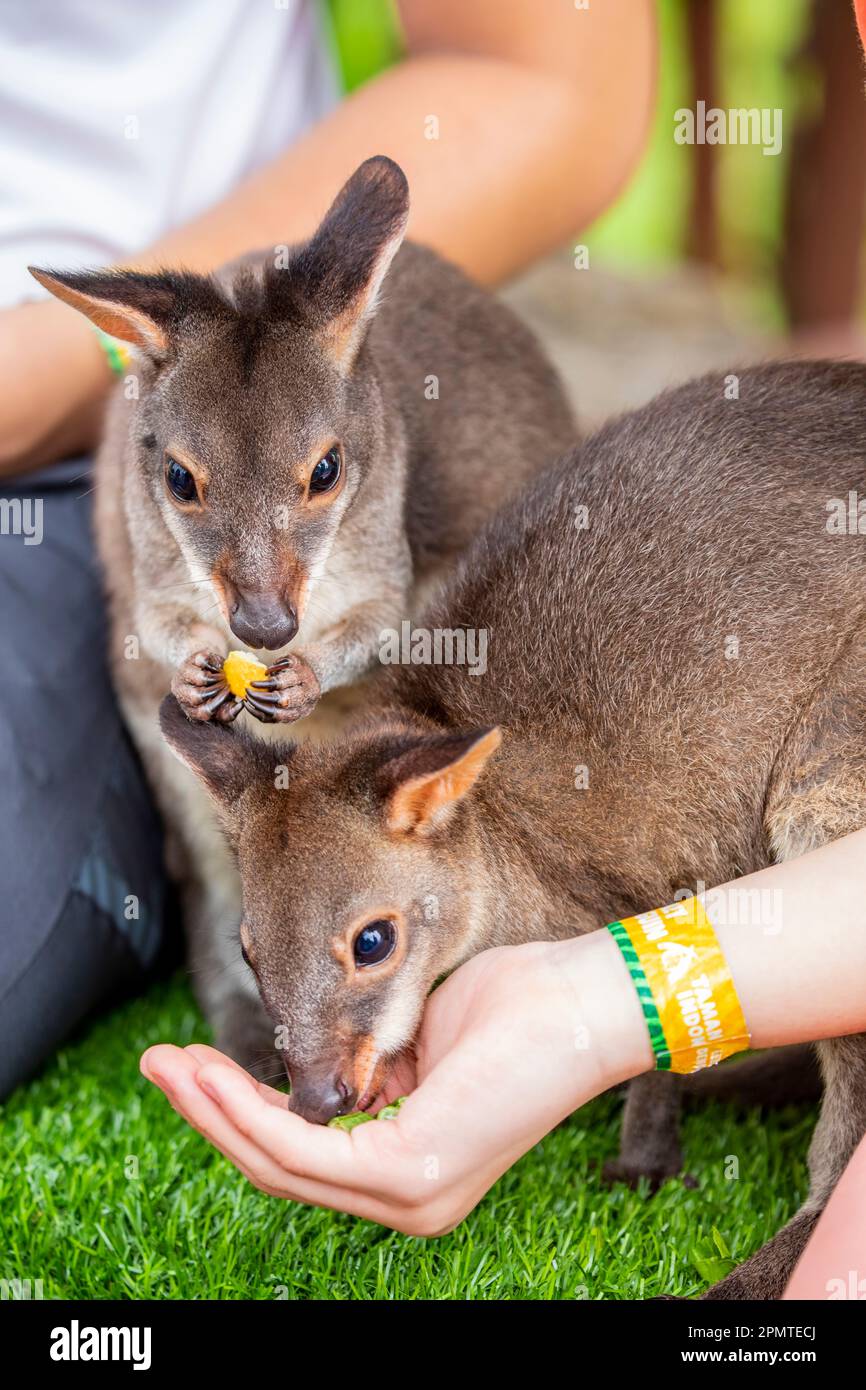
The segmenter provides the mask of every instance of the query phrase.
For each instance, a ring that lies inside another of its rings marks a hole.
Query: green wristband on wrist
[[[95,327],[95,332],[111,369],[114,374],[121,376],[126,372],[131,360],[131,353],[126,344],[108,334],[101,329]]]
[[[687,1074],[715,1064],[750,1046],[750,1035],[729,966],[702,901],[695,897],[609,924],[608,929],[617,944],[639,997],[657,1069]]]

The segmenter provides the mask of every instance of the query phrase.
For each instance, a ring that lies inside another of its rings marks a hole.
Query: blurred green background
[[[791,144],[788,136],[815,98],[817,78],[809,63],[797,57],[809,20],[809,0],[718,0],[714,6],[718,79],[717,104],[723,107],[781,107],[784,113],[785,143],[780,155],[767,158],[757,146],[716,146],[719,262],[722,270],[733,273],[751,286],[761,315],[771,324],[782,321],[782,306],[775,279],[783,234],[784,195]],[[687,253],[690,210],[690,164],[672,138],[672,113],[679,107],[693,105],[687,29],[687,0],[657,0],[660,64],[656,117],[652,139],[639,171],[614,207],[591,228],[577,229],[599,257],[612,266],[651,270],[682,259]],[[334,35],[347,88],[351,90],[394,60],[400,52],[399,27],[391,0],[329,0]],[[848,0],[834,0],[842,8]]]

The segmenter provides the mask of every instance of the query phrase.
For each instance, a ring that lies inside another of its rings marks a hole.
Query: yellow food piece
[[[248,652],[236,650],[229,653],[223,665],[223,672],[230,690],[239,699],[244,699],[248,687],[252,682],[264,679],[267,674],[267,667]]]

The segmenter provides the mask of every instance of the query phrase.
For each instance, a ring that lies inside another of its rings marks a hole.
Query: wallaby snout
[[[354,1109],[359,1093],[348,1075],[348,1068],[330,1060],[303,1068],[297,1067],[289,1060],[284,1058],[291,1085],[289,1108],[310,1123],[325,1124],[336,1116],[349,1113]]]
[[[296,605],[278,591],[271,589],[254,589],[225,584],[230,628],[235,636],[251,648],[277,651],[292,641],[298,630],[299,623]]]

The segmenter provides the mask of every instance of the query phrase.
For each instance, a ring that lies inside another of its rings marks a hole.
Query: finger
[[[213,1104],[213,1113],[208,1113],[207,1097],[202,1095],[200,1101],[196,1097],[195,1078],[198,1064],[178,1048],[161,1045],[147,1050],[141,1059],[140,1068],[144,1076],[162,1090],[175,1112],[241,1170],[254,1185],[276,1196],[285,1196],[285,1175],[266,1155],[256,1152],[254,1145],[242,1141],[228,1144],[220,1133],[219,1108]]]
[[[275,699],[266,703],[264,698],[258,695],[254,696],[247,693],[245,704],[247,709],[263,722],[293,722],[300,717],[301,709],[297,702],[287,702],[281,699]]]
[[[381,1105],[388,1104],[399,1098],[407,1096],[417,1087],[417,1076],[414,1055],[404,1054],[394,1060],[388,1073],[382,1083],[380,1090],[371,1104],[370,1109],[375,1113]]]
[[[201,1068],[197,1081],[219,1104],[235,1128],[296,1181],[328,1184],[332,1190],[342,1189],[344,1201],[371,1200],[384,1207],[398,1208],[413,1200],[423,1174],[423,1154],[407,1141],[407,1125],[400,1126],[400,1117],[380,1125],[363,1125],[347,1134],[324,1126],[311,1125],[289,1110],[279,1113],[258,1096],[248,1080],[217,1063]],[[349,1144],[333,1142],[348,1138]]]
[[[230,693],[227,686],[217,682],[207,685],[193,685],[189,682],[183,680],[180,685],[180,691],[183,702],[188,705],[205,708],[215,699],[220,702],[226,698]]]
[[[163,1090],[175,1110],[248,1177],[252,1183],[273,1195],[343,1211],[399,1229],[400,1212],[396,1206],[371,1199],[366,1193],[323,1180],[308,1180],[284,1169],[252,1140],[238,1129],[224,1109],[198,1082],[203,1071],[225,1073],[237,1088],[242,1088],[269,1115],[274,1110],[258,1098],[249,1077],[226,1066],[224,1062],[198,1069],[194,1059],[175,1047],[160,1045],[147,1051],[142,1060],[142,1069],[145,1075]],[[282,1119],[291,1120],[312,1133],[318,1133],[330,1140],[332,1149],[351,1152],[353,1135],[313,1126],[286,1111]]]
[[[248,688],[264,692],[289,689],[302,683],[300,676],[293,671],[288,671],[278,676],[265,678],[249,683]]]
[[[203,705],[203,709],[209,713],[213,713],[230,698],[231,692],[227,686],[219,690]]]
[[[411,1234],[423,1234],[431,1223],[435,1231],[449,1229],[463,1217],[518,1155],[506,1160],[489,1179],[479,1170],[467,1173],[458,1153],[442,1157],[442,1171],[448,1173],[447,1181],[434,1181],[429,1168],[431,1156],[437,1158],[435,1177],[439,1179],[439,1159],[446,1149],[439,1142],[431,1142],[431,1115],[420,1127],[423,1143],[413,1142],[407,1106],[392,1120],[361,1125],[348,1133],[306,1123],[290,1111],[279,1114],[256,1097],[251,1087],[221,1065],[203,1066],[197,1081],[219,1104],[240,1135],[256,1144],[284,1173],[295,1195],[369,1219]],[[349,1141],[335,1147],[333,1139]]]
[[[269,708],[279,705],[280,701],[280,696],[276,691],[272,692],[262,691],[248,697],[260,705]]]
[[[187,1055],[193,1057],[200,1066],[214,1062],[219,1062],[238,1072],[242,1076],[250,1078],[263,1099],[281,1109],[288,1109],[289,1096],[260,1081],[239,1064],[216,1049],[204,1044],[192,1044],[183,1049]]]
[[[203,689],[214,688],[223,683],[222,673],[203,668],[188,662],[179,669],[178,675],[184,684]]]

